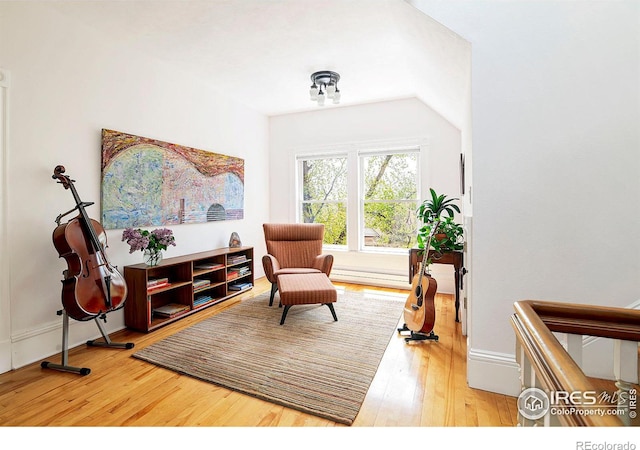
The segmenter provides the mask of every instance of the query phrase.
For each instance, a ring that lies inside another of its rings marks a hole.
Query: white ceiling
[[[321,2],[304,0],[174,0],[102,1],[54,1],[47,3],[62,13],[86,24],[112,42],[178,66],[212,83],[227,95],[267,115],[275,115],[319,108],[309,99],[310,73],[320,70],[332,70],[340,73],[341,106],[412,97],[418,97],[456,125],[460,126],[468,89],[470,47],[468,43],[403,0],[326,0]]]

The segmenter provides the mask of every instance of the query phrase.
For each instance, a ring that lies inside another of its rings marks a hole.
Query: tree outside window
[[[365,249],[378,247],[389,248],[410,248],[416,244],[416,232],[417,228],[416,211],[418,204],[418,152],[413,152],[402,153],[380,154],[366,156],[361,156],[360,160],[362,173],[362,187],[363,199],[361,203],[362,215],[362,234]]]
[[[324,243],[331,245],[347,246],[347,156],[313,159],[305,159],[300,161],[300,168],[302,179],[302,189],[300,218],[303,223],[325,223]]]
[[[363,152],[356,158],[351,159],[343,155],[299,159],[300,193],[299,207],[300,221],[306,223],[325,223],[325,244],[363,250],[384,249],[407,249],[415,246],[417,229],[416,214],[419,186],[419,149],[401,151]],[[349,223],[358,225],[358,243],[347,243],[347,228]],[[348,185],[359,186],[358,192],[349,192]],[[349,179],[358,179],[359,183],[349,183]],[[350,168],[349,161],[355,162]],[[350,210],[347,205],[355,205]]]

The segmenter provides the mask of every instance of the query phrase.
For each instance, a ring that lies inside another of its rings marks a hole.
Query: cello
[[[412,281],[412,288],[405,304],[403,312],[405,323],[403,327],[397,330],[402,333],[410,332],[410,337],[405,338],[406,342],[417,340],[438,340],[438,336],[434,334],[433,330],[435,323],[436,314],[434,300],[437,289],[437,282],[426,270],[428,266],[428,255],[432,238],[436,231],[440,221],[436,220],[433,225],[426,244],[420,270],[414,277]]]
[[[94,204],[82,202],[74,186],[74,181],[66,174],[63,166],[59,165],[54,168],[53,178],[63,185],[65,189],[70,189],[77,206],[69,211],[58,216],[56,220],[57,226],[53,232],[53,243],[60,257],[66,260],[68,267],[63,273],[62,303],[67,314],[74,319],[81,321],[93,319],[123,307],[127,294],[126,282],[115,266],[110,264],[105,252],[106,244],[106,233],[100,223],[88,217],[85,207]],[[64,224],[60,224],[61,218],[78,209],[79,215]]]

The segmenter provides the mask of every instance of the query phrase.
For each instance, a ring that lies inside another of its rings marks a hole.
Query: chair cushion
[[[323,273],[313,273],[301,274],[283,274],[278,277],[278,287],[280,294],[281,305],[294,305],[320,303],[332,303],[337,301],[337,293],[335,288],[327,276]]]
[[[276,277],[280,275],[287,274],[302,274],[321,273],[321,271],[317,269],[309,268],[283,268],[273,272]]]

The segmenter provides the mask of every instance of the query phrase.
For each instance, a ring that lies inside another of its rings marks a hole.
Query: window
[[[362,183],[361,194],[362,240],[364,248],[411,248],[416,242],[416,233],[417,229],[416,212],[418,204],[418,152],[364,154],[360,156],[361,179]]]
[[[347,157],[344,155],[321,158],[304,159],[299,161],[299,167],[302,192],[300,206],[300,221],[304,223],[325,223],[324,244],[346,246],[347,238]]]
[[[325,244],[352,250],[382,250],[407,249],[415,246],[417,226],[415,212],[418,205],[420,153],[419,147],[401,150],[355,151],[339,154],[298,158],[298,221],[306,223],[325,223]]]

